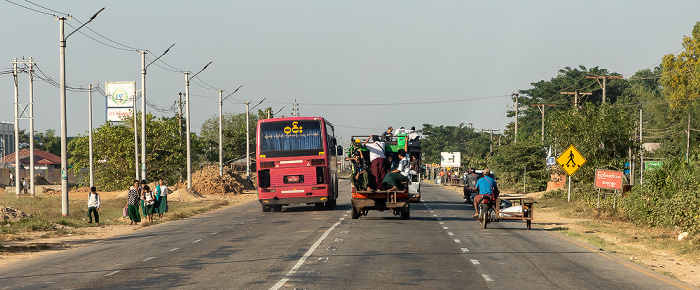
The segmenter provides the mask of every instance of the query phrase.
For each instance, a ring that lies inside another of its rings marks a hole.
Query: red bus
[[[334,134],[334,128],[332,124],[322,117],[289,117],[258,120],[257,124],[256,153],[258,196],[263,212],[281,211],[282,206],[294,204],[314,204],[317,209],[334,209],[338,195],[337,166],[337,158],[342,155],[342,147],[338,146]]]

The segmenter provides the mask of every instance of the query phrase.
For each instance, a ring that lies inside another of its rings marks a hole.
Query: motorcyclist
[[[493,178],[489,176],[490,170],[489,168],[485,168],[483,171],[484,176],[476,182],[476,188],[478,195],[474,199],[474,208],[476,212],[473,216],[473,218],[478,218],[478,208],[477,206],[485,195],[490,195],[492,201],[496,202],[495,201],[498,196],[498,191],[497,182]]]
[[[475,170],[474,168],[468,168],[467,170],[467,174],[465,178],[465,185],[463,189],[464,199],[465,197],[465,203],[469,203],[471,199],[471,195],[476,192],[476,184],[478,180],[478,175],[476,175]]]

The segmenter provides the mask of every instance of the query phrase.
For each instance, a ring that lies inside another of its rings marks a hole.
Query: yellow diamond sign
[[[581,166],[587,162],[587,161],[576,148],[572,144],[555,160],[569,176],[572,176]]]

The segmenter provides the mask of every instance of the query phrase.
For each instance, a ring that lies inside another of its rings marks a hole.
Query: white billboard
[[[127,117],[131,117],[132,115],[132,108],[116,108],[112,107],[114,108],[108,108],[107,113],[107,121],[114,122],[118,122],[122,121],[122,118]]]
[[[131,116],[131,109],[133,108],[135,100],[135,82],[131,81],[125,82],[107,82],[105,86],[105,91],[107,95],[106,109],[107,113],[107,120],[113,122],[119,122],[123,116]]]
[[[461,165],[461,153],[459,152],[441,152],[441,167],[460,167]]]

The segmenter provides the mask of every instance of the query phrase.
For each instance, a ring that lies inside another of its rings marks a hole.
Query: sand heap
[[[23,218],[26,218],[33,217],[29,214],[27,214],[19,210],[15,209],[12,207],[2,207],[4,208],[0,208],[0,218],[4,221],[16,222]]]
[[[192,174],[192,188],[198,193],[203,196],[214,195],[233,195],[240,194],[244,189],[245,179],[242,178],[240,173],[233,170],[233,168],[228,166],[223,168],[223,176],[219,177],[219,170],[218,166],[209,166]]]
[[[35,184],[38,185],[57,185],[57,183],[52,183],[48,182],[42,174],[35,174]]]

